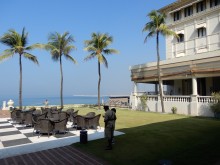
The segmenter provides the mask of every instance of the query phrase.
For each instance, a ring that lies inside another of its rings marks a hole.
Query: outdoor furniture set
[[[68,132],[67,125],[67,121],[72,122],[72,126],[76,128],[77,129],[97,129],[98,125],[100,127],[99,121],[101,114],[96,115],[95,112],[90,112],[88,113],[84,116],[78,115],[78,110],[74,111],[74,109],[69,109],[65,111],[61,111],[63,110],[56,107],[46,108],[41,107],[41,110],[36,110],[36,108],[32,108],[28,110],[23,111],[25,110],[13,109],[11,112],[11,120],[19,124],[23,124],[25,126],[30,126],[34,128],[33,132],[37,133],[39,137],[42,134],[47,134],[49,138],[50,133],[51,134],[55,134],[60,133],[64,134]]]

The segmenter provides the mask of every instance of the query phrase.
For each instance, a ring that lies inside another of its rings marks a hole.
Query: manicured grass
[[[116,142],[113,147],[113,150],[109,151],[105,151],[106,140],[102,139],[94,141],[90,141],[86,144],[81,144],[77,143],[73,145],[106,161],[110,164],[119,165],[125,164],[128,165],[158,164],[159,160],[170,160],[173,164],[184,165],[192,164],[207,165],[214,164],[220,160],[220,121],[215,119],[196,117],[191,117],[179,115],[144,112],[127,110],[117,109],[117,115],[116,130],[124,132],[126,134],[115,137]],[[79,110],[79,114],[84,114],[90,111],[103,114],[105,111],[97,111],[96,109],[82,108],[75,108]],[[101,116],[100,122],[103,127],[103,119]]]

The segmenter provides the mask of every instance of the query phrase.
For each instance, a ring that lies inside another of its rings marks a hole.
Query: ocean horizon
[[[23,105],[21,106],[44,106],[44,101],[47,99],[49,101],[49,105],[60,105],[60,97],[25,97],[21,100],[23,101],[22,103]],[[64,104],[97,104],[98,102],[98,98],[97,96],[75,95],[73,96],[64,96],[63,99]],[[0,98],[0,107],[2,107],[3,103],[3,101],[6,101],[6,104],[10,99],[14,101],[14,106],[18,106],[18,98],[12,98],[14,97],[8,98],[8,97],[4,99],[2,98]],[[108,102],[109,96],[101,96],[100,99],[101,103],[104,102],[104,103]]]

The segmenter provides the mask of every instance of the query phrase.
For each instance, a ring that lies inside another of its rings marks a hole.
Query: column
[[[192,95],[194,95],[194,96],[198,94],[197,89],[197,79],[194,77],[192,77],[192,91],[193,89]]]
[[[138,88],[138,83],[134,82],[134,94],[137,94],[139,89]]]
[[[192,89],[193,91],[191,96],[190,109],[190,115],[193,116],[198,116],[198,108],[197,93],[198,95],[197,88],[197,80],[195,76],[193,76],[192,79]]]
[[[139,91],[138,87],[138,83],[134,82],[134,88],[133,93],[134,101],[132,107],[132,109],[137,109],[138,101],[137,97],[138,93],[138,89]]]

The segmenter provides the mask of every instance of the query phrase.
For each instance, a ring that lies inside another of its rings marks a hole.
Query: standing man
[[[116,117],[115,112],[110,110],[109,107],[110,106],[104,106],[105,113],[104,117],[105,127],[105,137],[107,138],[108,142],[108,147],[107,145],[106,150],[112,150],[112,144],[113,132],[115,127],[115,123]]]

